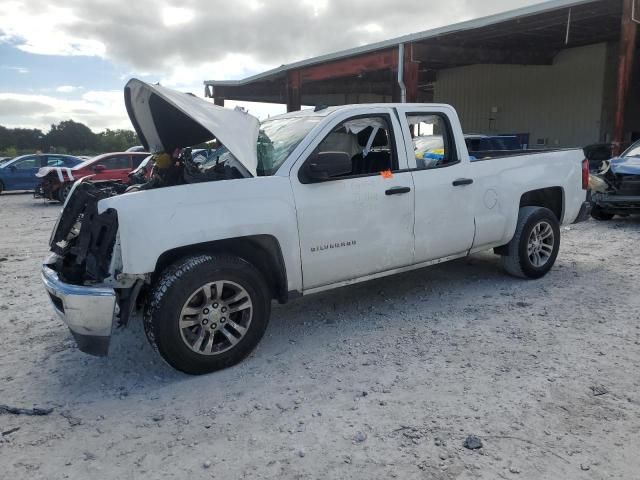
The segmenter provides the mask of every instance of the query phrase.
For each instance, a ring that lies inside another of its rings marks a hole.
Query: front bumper
[[[614,193],[603,193],[599,192],[592,195],[593,202],[604,209],[626,209],[635,210],[640,209],[640,195],[622,195]]]
[[[69,328],[75,339],[80,350],[86,353],[98,356],[105,356],[108,352],[116,305],[116,294],[112,288],[80,286],[62,282],[55,271],[45,264],[42,268],[41,277],[55,311]]]

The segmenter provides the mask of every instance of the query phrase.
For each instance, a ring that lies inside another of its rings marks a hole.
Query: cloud
[[[541,2],[537,0],[434,0],[420,3],[413,0],[270,0],[68,0],[54,4],[48,0],[4,0],[0,12],[0,42],[33,54],[101,57],[131,74],[121,77],[122,85],[128,77],[137,77],[202,96],[204,80],[243,78],[282,64],[481,16]],[[121,91],[95,91],[86,83],[87,92],[74,85],[54,85],[41,90],[42,95],[0,94],[0,123],[7,125],[24,125],[48,128],[49,124],[70,118],[86,123],[93,129],[112,128],[131,128],[125,109]],[[279,107],[243,103],[251,113],[263,118],[278,111]],[[28,73],[28,68],[5,66],[23,73]]]
[[[195,12],[190,9],[179,7],[164,7],[162,10],[162,14],[163,24],[168,27],[172,27],[190,23],[195,17]]]
[[[10,0],[3,2],[3,6],[0,12],[0,42],[15,44],[19,49],[29,53],[55,55],[79,55],[104,56],[105,48],[99,39],[84,37],[73,31],[73,25],[82,22],[82,18],[76,16],[72,8],[54,6],[39,0]]]
[[[63,93],[71,93],[83,88],[83,87],[72,86],[70,85],[65,85],[55,88],[56,92]]]
[[[88,91],[79,98],[75,99],[64,99],[46,95],[38,95],[11,93],[0,93],[0,124],[10,127],[28,127],[48,130],[51,124],[70,119],[84,123],[97,132],[106,128],[132,128],[125,109],[122,91]]]
[[[52,6],[48,0],[8,0],[0,14],[0,41],[10,41],[27,52],[66,55],[88,55],[101,56],[126,65],[133,69],[167,77],[182,69],[198,69],[207,64],[217,65],[229,58],[246,58],[245,69],[255,71],[263,66],[272,66],[454,22],[539,2],[539,0],[432,0],[426,6],[411,0],[303,0],[294,3],[288,0],[185,0],[177,1],[155,0],[65,0],[64,7]],[[235,67],[220,71],[212,70],[198,80],[210,78],[224,79],[239,72]]]
[[[3,117],[10,117],[15,116],[19,117],[24,116],[28,116],[44,114],[54,111],[54,109],[50,104],[35,100],[31,100],[24,98],[19,99],[13,98],[4,98],[0,95],[0,122]]]
[[[4,65],[0,65],[0,69],[10,70],[14,71],[20,74],[27,74],[31,71],[28,68],[20,66]]]

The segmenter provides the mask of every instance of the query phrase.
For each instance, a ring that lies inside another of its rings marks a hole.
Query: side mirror
[[[318,182],[327,180],[331,178],[350,174],[352,171],[352,165],[351,158],[346,152],[321,152],[312,156],[307,163],[306,172],[307,178],[313,182]]]
[[[104,165],[100,164],[99,164],[93,167],[94,172],[98,173],[102,172],[106,170],[106,168]]]

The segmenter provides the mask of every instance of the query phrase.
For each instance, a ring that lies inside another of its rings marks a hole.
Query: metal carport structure
[[[226,81],[205,80],[205,94],[223,106],[224,99],[286,104],[288,111],[297,110],[303,105],[327,105],[381,101],[429,102],[433,100],[434,84],[440,71],[463,66],[481,64],[516,65],[552,65],[557,55],[567,49],[602,43],[617,44],[617,82],[613,93],[615,108],[611,140],[619,145],[625,141],[625,109],[627,104],[637,40],[636,32],[640,9],[638,0],[554,0],[524,8],[400,37],[385,41],[288,64],[242,80]]]

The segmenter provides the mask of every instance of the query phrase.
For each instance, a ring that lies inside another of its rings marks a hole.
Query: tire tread
[[[502,266],[507,273],[515,277],[526,279],[533,278],[525,272],[522,265],[522,260],[519,253],[520,243],[523,232],[527,226],[531,217],[541,211],[546,211],[554,218],[554,214],[549,210],[543,207],[534,206],[520,207],[516,229],[513,238],[507,245],[507,253],[501,257]],[[559,236],[556,241],[560,242]]]
[[[267,294],[268,290],[262,276],[254,266],[242,258],[225,254],[201,254],[180,259],[165,269],[154,284],[150,291],[143,318],[143,322],[145,334],[153,349],[171,366],[189,374],[200,374],[207,373],[234,365],[251,352],[263,334],[268,320],[270,305],[270,298]],[[166,297],[174,288],[179,288],[179,284],[184,278],[195,270],[207,264],[223,269],[232,269],[250,276],[253,280],[258,291],[257,301],[265,301],[264,310],[267,319],[261,324],[255,316],[257,340],[242,347],[233,354],[219,360],[216,365],[206,365],[201,362],[195,362],[179,358],[170,358],[171,354],[167,350],[167,336],[163,335],[164,340],[159,343],[158,336],[163,329],[158,322],[162,312],[172,302]]]

